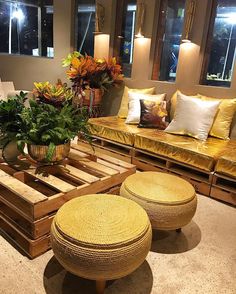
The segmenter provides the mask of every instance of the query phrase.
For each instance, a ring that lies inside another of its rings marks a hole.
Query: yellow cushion
[[[226,151],[225,150],[224,155],[221,156],[217,162],[217,164],[215,170],[217,173],[226,175],[227,176],[236,178],[236,151],[235,153],[236,145],[236,140],[231,140],[228,145]]]
[[[229,137],[230,128],[232,121],[236,108],[236,99],[219,99],[211,97],[203,96],[201,94],[201,99],[204,100],[213,100],[220,101],[219,109],[214,120],[212,127],[209,133],[209,135],[222,139],[228,139]]]
[[[147,151],[182,163],[208,171],[213,171],[214,166],[216,161],[224,152],[230,141],[222,140],[213,137],[209,138],[205,141],[200,141],[191,137],[176,135],[169,134],[159,130],[151,130],[135,135],[135,148]]]
[[[179,177],[165,173],[161,172],[143,172],[134,174],[126,178],[123,185],[126,190],[131,194],[136,197],[142,199],[146,201],[155,203],[173,205],[186,203],[194,199],[195,195],[195,191],[192,185],[185,180]],[[175,184],[173,187],[173,182]]]
[[[117,117],[101,117],[99,118],[91,118],[89,121],[89,127],[92,135],[113,141],[123,144],[131,146],[133,147],[135,134],[142,132],[143,130],[136,127],[138,126],[134,125],[131,125],[125,124],[125,120]]]
[[[147,94],[154,94],[155,92],[155,87],[151,88],[139,89],[131,89],[126,86],[125,86],[121,102],[120,108],[118,113],[118,117],[122,118],[126,118],[128,114],[128,103],[129,99],[128,96],[128,92],[133,92]]]
[[[179,90],[178,90],[172,95],[171,100],[170,116],[170,120],[172,120],[174,118],[174,114],[176,109],[177,97],[178,92],[179,94],[184,94]],[[197,95],[192,95],[188,97],[192,97],[199,98],[199,96]],[[185,94],[183,95],[187,96],[189,95],[185,95]]]

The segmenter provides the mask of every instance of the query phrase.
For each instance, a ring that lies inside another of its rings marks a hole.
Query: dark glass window
[[[162,0],[160,4],[160,8],[158,24],[157,37],[155,50],[154,57],[154,61],[152,75],[152,80],[169,81],[175,81],[176,77],[176,73],[178,61],[180,42],[181,44],[182,33],[184,21],[185,0]]]
[[[117,58],[118,62],[122,65],[123,70],[123,74],[127,77],[131,77],[131,74],[133,59],[134,37],[135,33],[136,6],[136,0],[124,0],[120,1],[117,1],[116,18],[116,27],[115,31],[114,50],[114,54]]]
[[[39,56],[52,57],[54,56],[53,45],[53,1],[6,1],[0,0],[0,53],[17,54]]]
[[[76,36],[76,49],[82,54],[87,54],[93,56],[94,54],[94,43],[95,21],[95,8],[96,10],[95,0],[78,0],[76,3],[76,12],[77,10],[76,19],[76,28],[75,32]]]
[[[214,0],[213,2],[211,18],[208,35],[203,67],[201,82],[202,84],[216,86],[222,86],[229,87],[231,83],[232,75],[233,68],[236,54],[236,0]]]

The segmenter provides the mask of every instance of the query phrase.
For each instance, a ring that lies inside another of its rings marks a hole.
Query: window
[[[94,43],[95,21],[95,11],[96,7],[95,4],[95,0],[78,0],[76,6],[77,15],[76,18],[76,28],[75,32],[76,36],[76,48],[82,55],[87,54],[93,56],[94,54]]]
[[[136,8],[136,0],[123,0],[121,1],[117,1],[116,20],[115,38],[114,43],[114,54],[119,62],[122,66],[123,70],[123,74],[127,77],[131,77],[131,73],[133,60],[133,56],[134,40],[135,30]]]
[[[178,61],[179,49],[181,41],[184,21],[185,0],[162,0],[160,4],[160,9],[158,23],[158,27],[156,44],[154,56],[154,61],[152,75],[152,80],[169,81],[175,81],[176,77],[176,73]]]
[[[53,1],[6,1],[0,0],[0,53],[17,54],[38,56],[53,57]]]
[[[232,73],[236,54],[236,0],[213,0],[212,10],[210,23],[207,40],[202,72],[201,83],[206,85],[219,86],[230,87],[232,77]]]

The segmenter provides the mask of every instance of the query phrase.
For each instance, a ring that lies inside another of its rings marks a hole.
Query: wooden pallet
[[[45,168],[49,176],[45,176],[36,173],[36,168],[31,165],[29,169],[22,171],[18,171],[10,167],[4,163],[0,163],[0,229],[18,245],[29,257],[33,258],[41,254],[50,248],[50,241],[49,235],[51,223],[56,212],[63,204],[72,198],[87,194],[104,193],[118,194],[120,185],[129,175],[134,174],[136,170],[134,165],[116,159],[107,155],[99,154],[95,155],[91,147],[83,148],[83,152],[77,145],[73,145],[65,167],[54,166]]]
[[[96,136],[93,136],[92,144],[95,149],[103,153],[104,154],[106,154],[118,159],[131,163],[131,162],[133,147],[129,146],[116,142],[106,139],[101,138]]]
[[[152,153],[137,149],[134,149],[133,154],[132,163],[137,166],[137,168],[143,171],[161,171],[170,173],[181,177],[190,182],[198,193],[208,196],[210,195],[211,184],[212,182],[213,173],[209,172],[175,161]]]
[[[236,179],[230,178],[224,175],[219,174],[215,173],[213,177],[212,185],[210,195],[213,198],[229,203],[235,206],[236,206]]]

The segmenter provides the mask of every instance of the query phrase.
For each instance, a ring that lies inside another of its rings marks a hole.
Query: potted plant
[[[110,58],[109,60],[101,59],[97,59],[87,55],[83,56],[78,52],[75,51],[67,56],[67,58],[63,60],[63,67],[69,67],[66,73],[72,83],[72,87],[74,91],[75,95],[76,104],[80,103],[82,105],[91,106],[100,104],[104,91],[108,90],[111,86],[115,86],[123,81],[123,76],[121,72],[121,66],[116,63],[116,58]]]
[[[20,92],[20,95],[16,95],[16,97],[12,97],[5,101],[0,99],[0,149],[2,149],[2,155],[5,161],[12,163],[16,162],[17,156],[21,153],[18,151],[17,144],[16,135],[19,133],[21,126],[22,121],[21,120],[20,114],[25,107],[24,103],[26,100],[26,93]]]
[[[25,94],[12,98],[5,102],[0,104],[0,121],[7,121],[1,125],[0,131],[3,139],[12,134],[10,138],[16,138],[19,151],[20,150],[23,154],[25,145],[27,145],[28,151],[31,158],[40,163],[57,163],[64,159],[68,155],[70,148],[70,141],[80,133],[82,134],[84,139],[90,140],[89,132],[87,128],[87,122],[88,118],[84,110],[80,108],[73,108],[71,100],[72,97],[71,90],[64,84],[59,83],[54,86],[47,82],[45,83],[35,83],[35,88],[33,91],[36,97],[35,101],[30,99],[28,107],[24,106]]]

